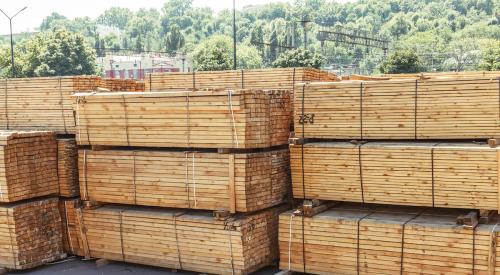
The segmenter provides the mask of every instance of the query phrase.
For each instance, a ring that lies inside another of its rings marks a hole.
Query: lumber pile
[[[468,211],[463,210],[422,208],[366,206],[347,204],[330,209],[311,218],[294,215],[291,211],[280,215],[279,235],[280,249],[280,268],[316,274],[332,274],[332,272],[345,274],[493,274],[500,271],[498,242],[498,221],[493,221],[473,227],[457,225],[456,220],[458,215],[466,215]]]
[[[57,152],[58,156],[57,156],[59,191],[59,195],[63,197],[74,197],[79,195],[78,163],[78,150],[75,138],[57,138]]]
[[[80,149],[79,154],[79,169],[82,199],[99,202],[182,208],[214,210],[226,210],[232,212],[252,212],[280,204],[289,192],[288,188],[290,180],[289,171],[289,150],[283,149],[264,152],[222,154],[206,152],[197,152],[137,150],[104,150],[96,151]]]
[[[80,218],[79,213],[81,213],[80,206],[81,208],[81,202],[79,198],[61,198],[59,201],[59,212],[61,217],[62,231],[62,240],[63,250],[66,254],[71,255],[84,255],[85,253],[83,250],[80,229]]]
[[[0,205],[0,267],[15,270],[29,269],[40,265],[66,257],[62,249],[62,245],[61,218],[58,211],[58,202],[57,198],[50,198],[17,203],[8,205]]]
[[[55,137],[52,132],[33,131],[29,132],[17,131],[0,131],[0,157],[1,161],[0,170],[0,202],[6,203],[29,199],[58,193],[57,166],[57,146]]]
[[[135,146],[153,147],[216,148],[235,148],[240,149],[265,148],[287,144],[289,135],[291,106],[289,91],[279,90],[258,91],[254,90],[226,91],[178,92],[122,93],[76,93],[78,103],[76,112],[78,129],[77,141],[79,145]]]
[[[73,76],[69,77],[54,77],[32,78],[4,79],[0,80],[0,128],[10,130],[47,130],[56,131],[61,133],[70,134],[75,132],[74,103],[72,96],[75,92],[92,91],[96,91],[102,89],[113,91],[119,90],[124,91],[143,91],[143,83],[138,83],[128,80],[106,80],[99,77],[91,76]]]
[[[274,69],[236,70],[222,71],[200,72],[178,73],[159,73],[147,74],[145,82],[145,88],[147,91],[160,90],[178,90],[182,91],[187,90],[220,89],[245,89],[249,88],[256,89],[282,89],[293,90],[296,83],[316,81],[339,81],[340,79],[335,75],[328,72],[310,68],[276,68]]]
[[[347,142],[321,142],[306,144],[302,146],[291,146],[291,161],[293,185],[293,193],[296,198],[302,198],[387,204],[457,208],[463,208],[499,210],[499,148],[490,148],[487,144],[465,143],[370,142],[363,144],[354,144]]]
[[[447,77],[456,78],[467,78],[471,77],[488,78],[500,78],[500,71],[471,71],[467,72],[442,72],[430,73],[424,72],[426,73],[403,74],[383,74],[378,77],[394,79],[403,78],[419,78],[423,79],[436,78],[443,78]]]
[[[461,77],[459,78],[434,78],[423,80],[405,79],[378,81],[350,81],[330,83],[315,83],[305,84],[295,93],[295,126],[297,137],[309,139],[393,139],[480,139],[500,137],[499,79],[484,77]]]
[[[278,215],[285,208],[279,207],[261,211],[253,214],[222,221],[215,220],[210,213],[199,211],[190,211],[155,208],[134,207],[111,205],[83,210],[84,243],[88,245],[88,257],[99,258],[171,268],[218,274],[249,274],[274,262],[278,256],[277,237]]]

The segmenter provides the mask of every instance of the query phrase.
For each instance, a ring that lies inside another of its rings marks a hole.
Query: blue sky
[[[52,12],[57,12],[70,18],[86,16],[95,18],[105,10],[114,6],[127,7],[134,10],[144,7],[149,8],[153,7],[158,8],[162,7],[165,0],[75,0],[2,0],[0,3],[0,8],[10,16],[27,5],[28,8],[16,17],[13,22],[13,32],[16,33],[24,31],[30,31],[39,26],[43,19]],[[217,11],[232,7],[232,0],[194,0],[194,5],[199,7],[208,6]],[[248,5],[255,5],[273,2],[289,2],[293,0],[236,0],[238,8]],[[2,13],[0,15],[0,34],[5,34],[9,33],[9,22]],[[339,2],[344,2],[348,0],[336,0]]]

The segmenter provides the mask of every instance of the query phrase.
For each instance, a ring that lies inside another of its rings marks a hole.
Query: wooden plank
[[[59,195],[62,197],[71,198],[79,195],[78,170],[78,151],[75,138],[57,138],[57,145],[58,176],[59,184]]]
[[[229,167],[228,171],[229,175],[229,186],[228,190],[229,196],[229,206],[230,213],[236,213],[236,198],[235,177],[235,155],[231,154],[229,156]]]

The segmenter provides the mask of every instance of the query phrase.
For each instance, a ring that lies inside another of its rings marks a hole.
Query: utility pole
[[[233,69],[236,70],[237,68],[237,51],[236,34],[236,13],[235,0],[233,0]]]
[[[302,19],[304,20],[299,21],[302,25],[304,33],[304,49],[307,50],[307,23],[310,23],[311,21],[307,19]]]
[[[16,75],[14,59],[14,51],[13,36],[12,25],[12,21],[18,14],[28,8],[26,7],[24,7],[24,8],[18,11],[14,16],[10,17],[2,10],[0,9],[1,12],[9,19],[10,27],[10,35],[11,53],[11,57],[12,73],[12,77],[15,77]]]

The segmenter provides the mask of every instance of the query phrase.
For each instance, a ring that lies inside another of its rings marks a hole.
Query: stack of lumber
[[[287,144],[289,135],[291,106],[289,91],[273,90],[262,91],[249,90],[226,91],[178,92],[124,93],[77,93],[77,111],[78,145],[136,146],[153,147],[221,148],[235,148],[242,149],[265,148]]]
[[[58,211],[58,199],[56,198],[29,201],[8,205],[0,205],[0,267],[8,269],[19,270],[32,268],[46,263],[64,258],[66,256],[63,252],[62,245],[61,218]]]
[[[72,95],[76,92],[85,91],[95,91],[101,88],[112,91],[120,90],[129,91],[143,91],[143,83],[138,83],[128,80],[106,80],[93,76],[72,76],[70,77],[55,77],[33,78],[5,79],[0,80],[0,128],[4,129],[19,130],[31,130],[36,129],[57,131],[63,133],[74,133],[75,129],[75,121]]]
[[[291,161],[293,185],[293,193],[296,198],[301,198],[403,205],[500,210],[499,203],[499,148],[490,148],[487,144],[469,143],[387,142],[369,142],[361,145],[344,142],[319,142],[306,144],[302,146],[291,146]]]
[[[79,198],[60,198],[59,203],[59,212],[61,217],[62,225],[62,239],[63,249],[66,254],[71,255],[84,255],[84,252],[82,248],[80,228],[80,218],[79,213],[81,213],[80,206],[81,208],[81,202]]]
[[[249,215],[234,218],[224,221],[215,220],[210,213],[198,211],[188,211],[155,208],[133,207],[111,205],[92,209],[83,209],[83,232],[87,232],[82,237],[87,247],[83,249],[88,252],[87,257],[102,258],[113,260],[207,273],[220,274],[249,274],[274,262],[278,258],[277,230],[279,213],[283,211],[284,207],[276,207]]]
[[[426,73],[402,74],[383,74],[379,77],[386,78],[394,79],[401,78],[419,78],[423,79],[436,78],[442,78],[447,77],[458,78],[462,77],[465,78],[469,77],[490,78],[496,78],[500,77],[500,71],[471,71],[467,72],[448,72]]]
[[[311,218],[296,216],[290,211],[280,215],[279,235],[280,251],[280,265],[282,269],[318,274],[332,274],[332,272],[344,274],[492,274],[500,271],[499,250],[497,245],[500,228],[497,221],[479,225],[474,228],[455,224],[457,216],[467,214],[465,210],[395,207],[385,207],[353,205],[344,205],[326,211]]]
[[[277,68],[273,69],[238,70],[224,71],[201,72],[179,73],[156,73],[147,75],[144,88],[148,91],[169,89],[167,90],[186,90],[190,89],[194,90],[213,89],[244,89],[248,88],[257,89],[284,89],[293,90],[296,83],[315,81],[339,81],[340,79],[335,75],[328,72],[310,68]]]
[[[79,164],[82,199],[101,202],[152,206],[214,210],[227,210],[231,212],[252,212],[280,204],[289,192],[289,149],[284,149],[265,152],[220,154],[207,152],[160,151],[144,150],[140,151],[128,150],[107,150],[95,151],[80,149],[79,154]]]
[[[0,169],[0,203],[12,202],[34,198],[58,193],[59,189],[57,175],[57,146],[55,135],[51,132],[33,131],[29,132],[17,131],[0,131],[0,158],[1,162]]]
[[[78,151],[76,142],[75,138],[57,138],[57,144],[58,148],[57,151],[58,171],[59,191],[59,195],[63,197],[74,197],[79,195],[78,163]]]
[[[453,78],[433,78],[426,80],[405,79],[377,81],[350,81],[330,83],[316,83],[304,84],[295,97],[295,121],[297,137],[304,138],[346,139],[468,139],[500,137],[500,103],[499,93],[500,79],[484,77],[465,77]]]

